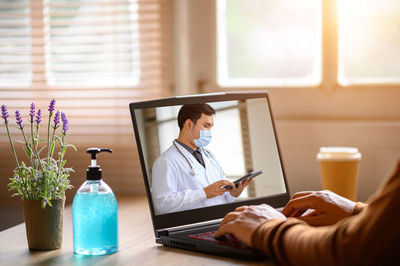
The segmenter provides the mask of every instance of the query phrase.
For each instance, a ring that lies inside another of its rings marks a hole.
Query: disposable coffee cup
[[[356,147],[321,147],[319,152],[317,155],[317,159],[320,163],[322,188],[325,190],[329,190],[335,192],[335,193],[351,200],[356,201],[357,193],[357,187],[359,168],[359,163],[361,159],[361,154]]]

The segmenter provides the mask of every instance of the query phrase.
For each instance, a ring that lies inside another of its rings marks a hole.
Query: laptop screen
[[[228,212],[241,205],[265,203],[279,207],[284,205],[289,198],[286,184],[267,93],[266,92],[240,93],[223,93],[178,97],[134,103],[130,104],[131,111],[137,145],[154,225],[156,229],[221,218]],[[244,189],[235,188],[221,190],[221,187],[227,184],[224,180],[232,182],[249,173],[258,170],[263,172],[254,178]],[[184,121],[189,120],[185,128]]]

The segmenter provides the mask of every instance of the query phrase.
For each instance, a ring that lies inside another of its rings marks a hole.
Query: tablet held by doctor
[[[212,138],[212,128],[214,125],[214,119],[215,111],[210,105],[202,103],[203,104],[193,104],[183,105],[179,111],[178,116],[178,124],[180,131],[178,138],[174,140],[170,147],[164,152],[160,156],[154,163],[152,170],[152,191],[154,207],[157,214],[162,214],[204,207],[232,202],[238,197],[251,181],[251,178],[240,183],[236,186],[226,178],[222,168],[213,154],[205,148],[210,142]],[[228,190],[226,186],[232,187]]]

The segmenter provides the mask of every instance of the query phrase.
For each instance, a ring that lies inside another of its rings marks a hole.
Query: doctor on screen
[[[180,211],[232,202],[238,197],[251,180],[242,182],[236,188],[234,184],[226,179],[224,172],[213,154],[205,148],[211,141],[215,110],[209,104],[189,104],[181,107],[178,116],[178,124],[180,131],[178,139],[174,140],[171,146],[164,152],[160,156],[155,162],[152,169],[152,195],[155,208],[156,214],[161,214]],[[234,189],[229,189],[221,188],[226,185],[231,185]]]

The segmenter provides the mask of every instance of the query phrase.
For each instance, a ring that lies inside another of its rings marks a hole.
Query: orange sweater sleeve
[[[360,203],[353,212],[354,215],[340,221],[334,225],[322,227],[312,227],[296,218],[290,218],[285,221],[275,219],[265,222],[256,229],[252,236],[253,247],[261,249],[279,263],[286,265],[385,265],[398,260],[396,255],[400,253],[399,241],[400,234],[400,161],[397,166],[378,190],[370,199],[368,205]]]

